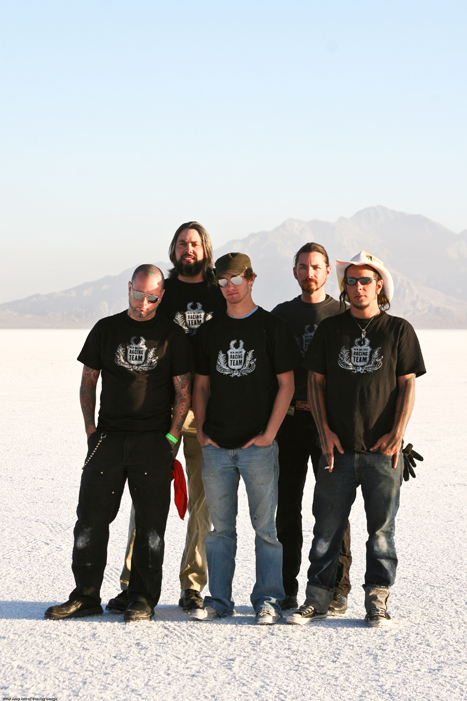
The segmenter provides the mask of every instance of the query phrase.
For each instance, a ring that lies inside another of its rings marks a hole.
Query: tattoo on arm
[[[399,388],[399,392],[396,405],[394,425],[391,438],[386,449],[394,449],[402,440],[413,409],[415,398],[415,376],[411,376],[405,380]]]
[[[324,401],[324,390],[319,384],[315,376],[312,372],[308,372],[308,396],[312,414],[318,430],[323,454],[328,458],[333,454],[328,444],[324,427],[324,423],[326,416]]]
[[[95,425],[96,388],[97,382],[101,371],[84,366],[83,369],[80,391],[80,402],[85,424],[85,428]]]
[[[175,392],[171,432],[176,431],[179,435],[180,433],[189,409],[191,400],[191,381],[190,372],[183,375],[173,377]]]

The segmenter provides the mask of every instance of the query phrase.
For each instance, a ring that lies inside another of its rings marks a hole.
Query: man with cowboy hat
[[[414,406],[415,378],[426,372],[415,330],[406,320],[387,314],[394,289],[392,277],[381,261],[364,251],[348,261],[337,261],[337,272],[341,293],[340,300],[350,302],[350,308],[343,314],[323,320],[316,331],[303,363],[309,371],[308,388],[310,405],[319,432],[322,454],[318,470],[313,505],[315,523],[305,603],[287,619],[287,623],[302,624],[325,618],[332,599],[341,543],[358,485],[362,488],[368,531],[366,569],[364,586],[367,624],[372,627],[390,626],[392,621],[386,609],[390,591],[396,575],[397,557],[394,543],[395,519],[398,509],[403,467],[401,452],[404,434]]]

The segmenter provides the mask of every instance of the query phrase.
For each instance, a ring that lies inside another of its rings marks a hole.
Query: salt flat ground
[[[417,381],[417,402],[407,437],[426,458],[415,479],[404,485],[396,532],[400,565],[390,601],[394,624],[391,630],[369,630],[363,624],[363,582],[365,525],[360,495],[351,514],[354,562],[351,575],[354,586],[347,615],[298,628],[280,623],[272,627],[256,627],[249,599],[254,573],[253,539],[243,489],[239,515],[239,546],[234,591],[237,614],[234,618],[210,623],[193,623],[178,607],[178,567],[184,540],[184,525],[173,507],[168,522],[162,599],[152,622],[126,624],[116,615],[65,621],[45,621],[42,614],[49,605],[64,601],[74,585],[70,567],[75,509],[86,442],[77,398],[81,367],[75,360],[86,334],[79,330],[0,330],[2,577],[0,642],[2,655],[0,686],[3,698],[54,697],[60,700],[192,699],[347,699],[465,699],[466,666],[466,570],[465,523],[467,495],[465,439],[467,380],[467,331],[423,331],[419,333],[429,373]],[[116,594],[126,538],[129,500],[125,493],[120,513],[111,528],[108,565],[102,590],[103,601]],[[301,594],[305,587],[306,559],[313,525],[311,511],[313,480],[311,475],[305,494],[305,562],[300,577]]]

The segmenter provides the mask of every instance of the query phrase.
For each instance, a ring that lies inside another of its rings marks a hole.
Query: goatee
[[[204,260],[200,261],[195,261],[194,263],[186,264],[179,260],[175,263],[174,267],[178,275],[189,277],[194,277],[198,275],[203,269],[204,264]]]

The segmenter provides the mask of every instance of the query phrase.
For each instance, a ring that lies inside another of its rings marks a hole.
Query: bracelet
[[[166,437],[167,439],[173,443],[176,444],[178,443],[178,439],[173,436],[172,434],[168,433],[167,432]]]

